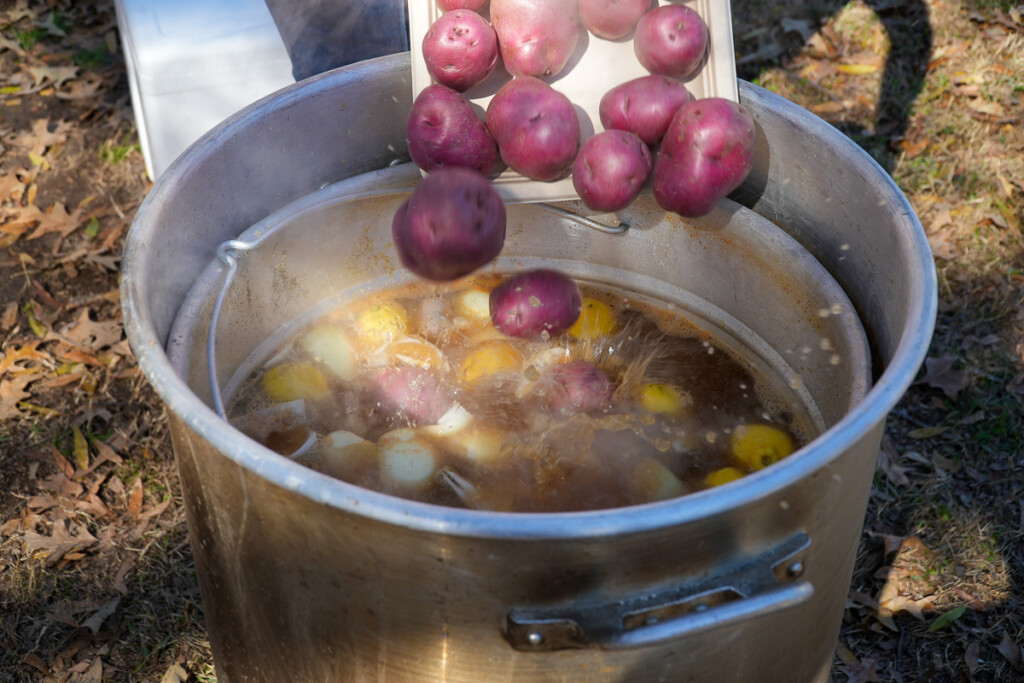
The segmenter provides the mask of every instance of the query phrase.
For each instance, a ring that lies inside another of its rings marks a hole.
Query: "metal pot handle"
[[[805,603],[814,593],[813,584],[799,579],[806,569],[801,558],[811,543],[808,535],[800,533],[766,553],[740,561],[727,570],[694,581],[690,581],[608,603],[542,608],[518,608],[508,612],[504,635],[515,649],[527,652],[547,652],[566,649],[589,648],[612,650],[646,647],[664,643],[700,632],[775,613]]]

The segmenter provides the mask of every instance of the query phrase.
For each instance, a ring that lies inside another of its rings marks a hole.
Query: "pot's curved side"
[[[173,435],[211,643],[220,682],[267,681],[511,682],[642,681],[785,683],[827,680],[847,594],[882,425],[869,430],[842,458],[773,496],[691,524],[605,538],[516,540],[427,533],[336,510],[274,484],[218,454],[204,439],[172,415]],[[810,538],[810,548],[796,557],[804,571],[788,585],[811,586],[814,594],[800,604],[715,628],[704,625],[689,634],[630,649],[591,647],[532,652],[514,649],[507,638],[508,616],[513,610],[608,605],[707,577],[723,588],[733,582],[713,580],[724,564],[771,550],[803,530]]]

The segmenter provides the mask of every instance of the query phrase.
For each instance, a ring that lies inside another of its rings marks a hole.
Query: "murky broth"
[[[584,312],[567,333],[544,339],[520,339],[504,335],[489,322],[488,292],[501,281],[499,277],[479,277],[449,285],[418,283],[400,286],[345,302],[292,337],[242,382],[228,413],[236,427],[277,452],[324,473],[366,488],[429,503],[496,511],[545,512],[613,508],[663,500],[733,481],[786,457],[818,432],[810,411],[785,378],[720,328],[647,296],[580,282]],[[589,382],[594,366],[608,379],[607,385]]]

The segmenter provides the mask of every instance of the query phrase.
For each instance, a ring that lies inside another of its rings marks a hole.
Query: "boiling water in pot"
[[[596,283],[580,282],[584,313],[566,333],[541,339],[506,337],[489,321],[488,294],[501,279],[484,275],[448,285],[417,282],[344,297],[318,309],[309,322],[262,345],[236,375],[229,417],[237,427],[272,449],[324,473],[364,487],[430,503],[499,511],[544,512],[613,508],[667,499],[741,478],[790,454],[823,428],[816,409],[778,357],[770,364],[735,334],[669,301]]]

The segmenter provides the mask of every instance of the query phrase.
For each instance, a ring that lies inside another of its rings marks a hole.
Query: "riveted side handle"
[[[814,591],[812,585],[804,580],[788,585],[779,587],[754,596],[740,599],[664,621],[655,621],[633,629],[619,631],[594,639],[593,645],[602,649],[624,649],[651,646],[686,637],[695,633],[738,623],[744,621],[773,614],[803,603],[811,597]]]
[[[582,602],[578,605],[543,608],[525,608],[512,610],[507,616],[505,634],[511,645],[520,651],[543,652],[577,648],[593,648],[611,650],[647,647],[680,639],[698,633],[777,613],[804,603],[814,595],[813,584],[800,579],[804,571],[803,556],[811,540],[802,532],[764,554],[733,563],[730,568],[707,577],[677,584],[610,602]]]

